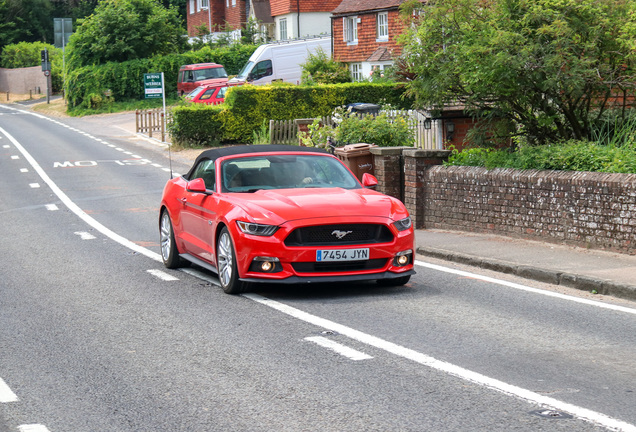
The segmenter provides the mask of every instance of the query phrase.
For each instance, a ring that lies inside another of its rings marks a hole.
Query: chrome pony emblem
[[[353,231],[346,231],[334,230],[331,234],[336,236],[337,239],[340,240],[344,238],[347,235]]]

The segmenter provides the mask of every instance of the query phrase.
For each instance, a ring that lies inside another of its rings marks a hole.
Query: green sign
[[[163,88],[162,73],[148,73],[144,75],[144,80],[145,98],[161,98],[163,95]]]

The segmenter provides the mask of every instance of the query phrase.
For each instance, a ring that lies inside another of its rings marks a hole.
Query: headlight
[[[243,233],[248,234],[260,236],[270,236],[274,234],[277,230],[279,226],[268,225],[238,221],[237,220],[237,224],[239,228]]]
[[[412,226],[412,221],[410,217],[408,217],[394,223],[393,225],[397,228],[398,231],[404,231],[408,229]]]

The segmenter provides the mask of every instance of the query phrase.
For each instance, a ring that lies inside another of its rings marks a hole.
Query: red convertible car
[[[187,174],[169,180],[164,189],[160,209],[159,226],[162,258],[166,267],[173,268],[192,263],[217,273],[223,291],[233,294],[243,292],[250,283],[260,282],[279,283],[334,282],[373,280],[385,285],[404,285],[413,273],[414,233],[408,212],[400,201],[370,189],[378,181],[371,175],[365,173],[361,183],[340,160],[321,149],[280,145],[248,145],[207,150],[201,153]]]

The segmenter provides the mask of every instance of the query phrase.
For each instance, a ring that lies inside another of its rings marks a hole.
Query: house
[[[247,20],[247,0],[188,0],[187,7],[187,33],[189,37],[195,37],[200,36],[198,29],[203,25],[207,30],[209,35],[214,35],[228,30],[239,31],[244,25]]]
[[[270,39],[279,40],[286,40],[331,33],[331,23],[330,19],[331,11],[339,5],[340,0],[251,0],[249,15],[259,22],[262,33],[266,33]]]
[[[399,6],[405,0],[343,0],[332,12],[333,56],[335,60],[349,64],[353,79],[357,81],[368,78],[375,69],[383,70],[391,66],[394,60],[401,53],[401,47],[396,43],[396,38],[404,29],[405,25],[399,15]]]

